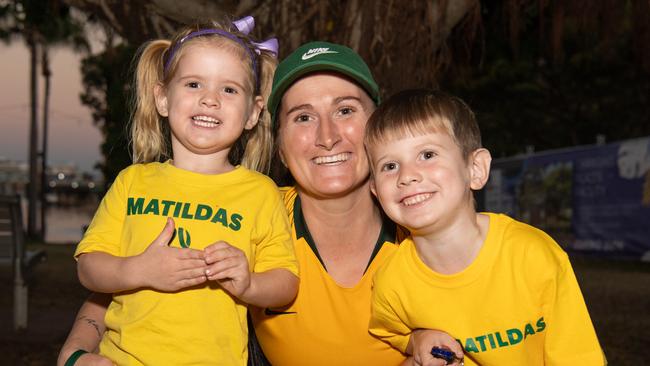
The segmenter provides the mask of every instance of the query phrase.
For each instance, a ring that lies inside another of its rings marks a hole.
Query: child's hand
[[[207,263],[208,267],[205,273],[209,280],[218,281],[221,286],[232,295],[242,300],[242,298],[251,285],[251,275],[249,268],[248,259],[243,251],[223,241],[219,241],[204,248],[205,259],[205,263]]]
[[[203,252],[195,249],[169,247],[168,244],[174,233],[174,221],[169,217],[165,226],[160,234],[149,246],[143,253],[137,256],[137,267],[144,287],[150,287],[162,291],[175,291],[200,284],[208,281],[205,275],[206,267]]]
[[[447,365],[446,361],[440,358],[436,358],[430,353],[433,347],[447,348],[456,354],[456,360],[448,365],[460,365],[463,358],[463,351],[461,346],[453,337],[442,331],[426,329],[419,329],[412,331],[407,349],[413,356],[413,360],[416,365],[429,366],[438,366]]]

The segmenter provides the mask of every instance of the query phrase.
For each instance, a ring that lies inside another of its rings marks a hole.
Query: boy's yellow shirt
[[[573,271],[566,253],[544,232],[500,214],[488,214],[490,223],[486,240],[474,262],[463,271],[452,275],[444,275],[434,272],[421,261],[411,237],[402,242],[397,252],[375,275],[370,332],[403,351],[407,346],[411,330],[421,328],[442,330],[459,340],[465,351],[465,365],[604,365],[606,362]]]

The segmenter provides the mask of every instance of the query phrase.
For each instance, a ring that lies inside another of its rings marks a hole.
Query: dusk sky
[[[80,71],[81,54],[74,54],[70,49],[56,48],[50,51],[52,76],[50,110],[48,150],[48,161],[49,165],[74,164],[82,171],[92,171],[93,167],[101,158],[99,147],[101,136],[98,128],[93,125],[90,110],[81,104],[79,96],[82,90]],[[1,65],[0,70],[0,131],[0,156],[12,160],[28,162],[29,120],[29,53],[22,40],[17,38],[11,45],[0,44]],[[42,114],[40,106],[38,113],[39,123],[39,150],[42,131],[40,125]],[[39,104],[43,103],[41,83],[39,98]],[[43,82],[39,74],[39,81]]]

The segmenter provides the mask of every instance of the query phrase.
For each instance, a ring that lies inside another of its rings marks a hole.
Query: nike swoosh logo
[[[339,52],[333,51],[320,51],[322,52],[317,52],[309,54],[303,54],[301,58],[303,60],[307,60],[321,54],[334,54]]]
[[[273,310],[267,307],[264,311],[264,314],[268,316],[278,315],[295,314],[298,312],[290,312]]]

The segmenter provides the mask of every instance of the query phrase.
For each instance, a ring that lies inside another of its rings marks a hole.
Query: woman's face
[[[278,118],[280,122],[279,139],[280,156],[296,181],[301,190],[315,197],[327,198],[343,196],[367,183],[369,174],[369,167],[363,144],[364,131],[368,118],[374,110],[374,104],[364,90],[348,79],[333,73],[317,73],[305,77],[297,81],[287,90],[282,99]]]

